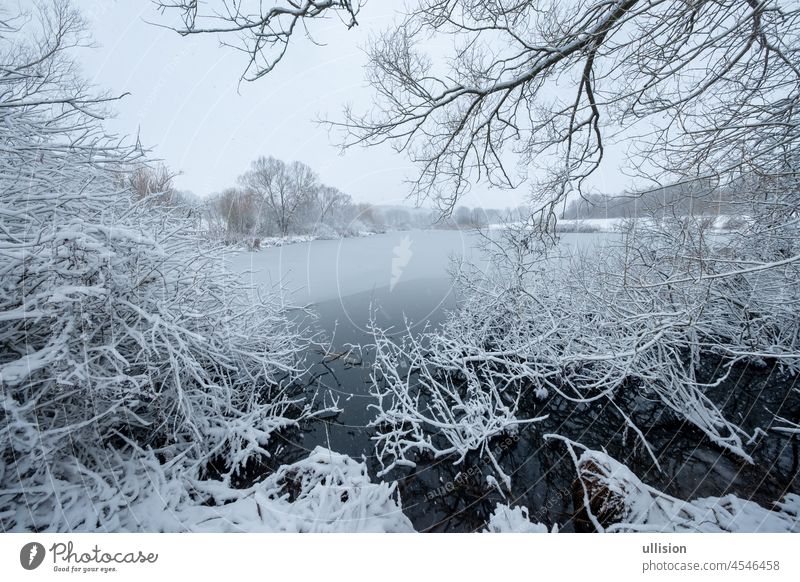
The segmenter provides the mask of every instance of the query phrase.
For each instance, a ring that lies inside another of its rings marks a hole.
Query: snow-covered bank
[[[318,446],[304,459],[292,464],[284,465],[261,482],[247,489],[235,489],[210,480],[193,482],[194,493],[202,503],[183,498],[170,500],[160,495],[150,495],[140,504],[133,504],[128,511],[130,517],[129,528],[142,531],[243,532],[409,532],[414,530],[404,513],[394,484],[370,481],[365,465],[345,456]]]
[[[414,532],[414,528],[403,510],[396,483],[370,480],[365,463],[318,446],[305,458],[281,467],[250,488],[238,489],[210,479],[189,479],[148,455],[127,463],[126,471],[116,476],[120,479],[98,488],[99,476],[93,476],[91,492],[78,484],[63,490],[60,517],[37,531],[109,532],[275,532],[296,533],[319,532]],[[732,495],[686,501],[671,497],[643,483],[625,466],[600,451],[586,450],[577,462],[578,475],[573,486],[576,517],[605,532],[800,532],[800,495],[788,494],[772,510]],[[488,533],[558,533],[562,524],[547,525],[531,520],[531,513],[525,506],[497,503],[481,531]],[[24,515],[36,513],[37,507],[18,507],[17,516],[3,515],[7,522],[18,524],[6,531],[29,531],[32,525]]]
[[[322,233],[312,234],[299,234],[283,236],[259,237],[228,242],[223,243],[229,251],[238,252],[243,252],[248,251],[252,252],[275,247],[280,247],[297,244],[307,243],[320,240],[341,240],[355,238],[362,238],[371,236],[382,233],[368,231],[360,231],[344,234]]]
[[[626,222],[632,221],[643,226],[655,226],[660,222],[649,216],[642,216],[629,218],[617,217],[601,218],[569,219],[559,218],[554,226],[557,233],[613,233],[621,231]],[[706,220],[710,222],[710,229],[715,231],[726,232],[739,229],[744,225],[752,221],[749,216],[724,215],[681,217],[687,220],[694,220],[699,221]],[[511,223],[494,223],[479,228],[487,230],[505,229],[511,227],[521,227],[524,223],[515,222]]]
[[[563,233],[588,233],[593,232],[604,233],[621,232],[625,222],[631,220],[630,218],[616,218],[561,219],[556,223],[556,231]],[[726,232],[738,229],[748,221],[749,217],[726,215],[703,217],[693,217],[692,220],[707,220],[711,222],[710,228],[715,231]],[[645,226],[652,226],[657,222],[648,216],[632,219]]]
[[[261,244],[262,248],[267,248],[275,246],[284,246],[290,244],[309,242],[317,240],[339,240],[344,239],[369,237],[381,233],[370,231],[359,231],[346,234],[318,234],[292,235],[285,237],[266,237],[261,239]]]
[[[218,480],[193,478],[178,466],[160,461],[147,452],[120,463],[113,477],[87,472],[70,483],[57,483],[58,508],[54,512],[49,506],[19,505],[2,512],[3,531],[94,532],[100,531],[121,532],[413,532],[410,520],[403,514],[395,483],[371,483],[364,464],[318,446],[306,458],[292,464],[284,465],[261,481],[246,489],[237,489]]]
[[[685,501],[668,495],[643,483],[629,468],[602,452],[586,450],[577,462],[579,474],[577,496],[584,501],[583,514],[598,531],[615,532],[696,532],[714,533],[737,532],[800,532],[800,495],[788,493],[782,501],[776,501],[774,509],[767,509],[754,502],[729,495]]]
[[[623,221],[621,218],[610,218],[596,219],[561,219],[557,222],[556,227],[557,232],[571,233],[590,232],[618,232]]]

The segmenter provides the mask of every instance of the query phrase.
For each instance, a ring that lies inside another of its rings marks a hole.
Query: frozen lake
[[[239,272],[246,272],[251,282],[270,287],[281,286],[283,302],[288,305],[316,305],[324,317],[339,309],[341,318],[359,327],[368,320],[371,302],[379,310],[384,321],[402,323],[404,316],[416,323],[423,323],[445,308],[451,307],[455,301],[449,270],[454,261],[467,261],[485,268],[480,247],[480,235],[471,231],[447,230],[414,230],[338,240],[320,240],[233,254],[230,258],[232,268]],[[566,250],[593,246],[613,234],[562,234],[561,243]]]
[[[320,240],[237,254],[232,258],[234,270],[251,272],[252,281],[267,285],[283,284],[285,291],[284,296],[287,302],[299,304],[318,303],[367,291],[392,292],[411,282],[429,279],[447,279],[446,269],[451,258],[474,260],[479,257],[476,251],[477,235],[467,231],[451,231],[422,230],[379,234],[366,237],[335,240]]]

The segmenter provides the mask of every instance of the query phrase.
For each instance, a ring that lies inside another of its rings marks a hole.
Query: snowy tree
[[[224,222],[226,231],[226,238],[231,239],[240,233],[254,236],[260,207],[255,195],[252,191],[235,188],[228,188],[213,200],[213,206],[211,210],[214,216]]]
[[[453,219],[457,225],[462,226],[467,226],[472,225],[473,213],[471,209],[464,206],[460,206],[454,210]]]
[[[352,204],[350,196],[333,187],[322,185],[315,190],[314,207],[316,218],[319,223],[338,223],[340,227],[343,215],[347,208]]]
[[[242,77],[247,80],[259,79],[273,70],[286,53],[290,41],[299,26],[310,36],[309,25],[314,21],[322,21],[332,14],[336,14],[348,29],[358,24],[356,18],[363,0],[302,0],[298,2],[291,0],[277,2],[272,7],[260,2],[247,2],[243,4],[235,0],[221,0],[221,11],[211,10],[207,13],[201,11],[201,4],[194,0],[155,0],[160,9],[175,9],[180,13],[182,25],[176,28],[181,35],[208,33],[240,36],[240,48],[249,55],[249,60]]]
[[[242,239],[257,240],[261,237],[297,235],[338,236],[349,233],[357,211],[350,196],[336,188],[320,183],[317,175],[311,168],[299,162],[288,163],[273,157],[261,157],[252,163],[251,169],[239,178],[240,187],[228,188],[220,194],[212,196],[206,211],[209,228],[208,235],[217,240],[223,240],[228,243],[241,243]]]
[[[256,196],[259,210],[256,214],[257,223],[254,228],[257,233],[265,221],[274,221],[281,236],[287,236],[297,220],[299,211],[315,196],[318,185],[318,178],[311,168],[300,162],[292,162],[288,164],[274,157],[261,157],[252,162],[250,170],[241,176],[239,182]]]

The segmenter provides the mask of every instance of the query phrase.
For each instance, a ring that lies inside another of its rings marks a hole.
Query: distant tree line
[[[710,182],[696,181],[685,184],[676,184],[643,192],[613,195],[603,194],[586,194],[569,202],[561,215],[563,219],[631,218],[647,213],[668,209],[670,213],[682,216],[704,216],[737,215],[742,213],[742,192],[746,192],[749,186],[740,180],[724,187],[717,186]]]
[[[494,224],[503,224],[509,222],[517,222],[530,213],[528,207],[522,206],[515,208],[508,208],[500,209],[476,207],[472,208],[465,206],[459,206],[455,208],[451,218],[444,223],[460,228],[482,227]]]
[[[323,184],[316,173],[307,165],[297,161],[288,163],[273,157],[260,157],[251,163],[250,169],[239,177],[236,186],[202,200],[192,193],[176,190],[172,182],[176,174],[163,164],[142,165],[126,176],[124,185],[137,201],[148,199],[150,205],[182,207],[197,218],[197,229],[210,238],[226,242],[256,244],[263,238],[302,235],[334,238],[369,233],[426,228],[449,229],[476,228],[524,220],[530,212],[526,206],[503,209],[457,206],[449,217],[443,217],[434,210],[355,203],[350,196],[334,187]],[[741,180],[723,187],[697,181],[687,184],[676,184],[645,192],[618,194],[588,194],[569,202],[560,217],[567,220],[607,218],[629,218],[667,211],[677,216],[740,216],[743,212],[740,192],[752,187]]]
[[[176,190],[173,180],[177,174],[161,163],[143,164],[125,176],[122,186],[130,190],[135,201],[146,201],[149,205],[184,210],[187,216],[196,218],[197,232],[211,239],[231,244],[244,243],[258,246],[260,240],[269,237],[285,237],[297,235],[311,235],[323,238],[330,237],[354,236],[364,232],[377,233],[392,230],[474,228],[520,220],[528,214],[527,207],[492,209],[478,207],[458,206],[449,217],[442,217],[437,211],[430,209],[353,202],[350,196],[334,187],[322,183],[316,173],[307,165],[297,161],[288,163],[274,157],[260,157],[251,163],[249,170],[237,178],[237,185],[202,200],[192,192]]]
[[[354,203],[349,195],[334,187],[322,183],[314,170],[302,162],[286,162],[277,158],[261,156],[252,162],[249,169],[237,179],[237,185],[211,197],[206,209],[210,231],[220,238],[231,241],[305,234],[324,236],[339,236],[355,234],[361,231],[379,232],[386,227],[370,205]]]

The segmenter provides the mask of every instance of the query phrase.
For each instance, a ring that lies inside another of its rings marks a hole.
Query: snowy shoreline
[[[314,234],[290,235],[283,237],[279,236],[261,237],[256,237],[248,241],[222,242],[226,250],[235,252],[244,251],[253,252],[270,248],[306,243],[321,240],[341,240],[355,238],[363,238],[379,234],[385,234],[381,232],[359,231],[356,233],[351,233],[334,236],[319,234]]]

